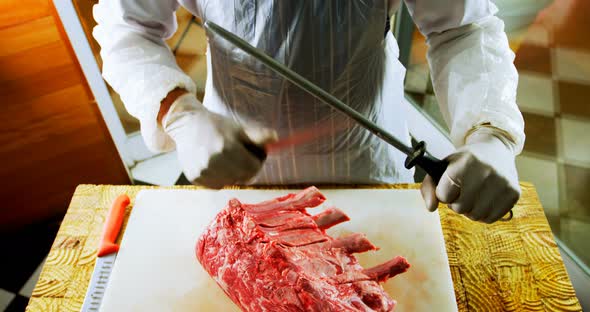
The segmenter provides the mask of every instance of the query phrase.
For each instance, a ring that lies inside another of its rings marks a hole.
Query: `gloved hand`
[[[191,94],[184,94],[176,99],[163,119],[162,124],[165,131],[175,142],[179,161],[187,178],[193,183],[213,188],[221,188],[222,186],[246,182],[255,176],[262,166],[264,159],[254,154],[246,145],[263,147],[267,142],[276,140],[276,135],[274,131],[267,129],[254,127],[244,128],[231,119],[209,111]]]
[[[427,207],[431,211],[436,210],[439,202],[447,203],[449,207],[458,213],[463,214],[475,221],[481,221],[487,223],[495,222],[509,212],[518,200],[521,193],[515,163],[515,156],[509,142],[491,131],[483,128],[469,136],[465,145],[457,150],[457,152],[447,157],[449,164],[437,187],[430,176],[425,177],[422,186],[421,191]]]

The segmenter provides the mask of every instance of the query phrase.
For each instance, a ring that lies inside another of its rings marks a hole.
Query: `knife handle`
[[[429,175],[438,186],[440,179],[448,166],[449,162],[445,160],[440,160],[430,155],[426,154],[426,144],[423,140],[415,145],[412,154],[408,155],[408,156],[405,162],[405,168],[410,169],[416,165],[421,168]]]
[[[415,160],[415,164],[421,168],[432,178],[437,186],[443,174],[446,170],[449,164],[449,162],[445,160],[441,160],[426,154],[419,157]]]
[[[427,174],[431,176],[431,177],[437,186],[442,176],[446,170],[449,164],[448,160],[440,160],[436,158],[425,153],[425,142],[421,141],[415,146],[412,154],[408,156],[405,162],[405,167],[409,169],[415,166],[418,166],[424,170]],[[513,217],[513,212],[511,209],[507,215],[499,220],[503,222],[510,221]]]
[[[262,146],[249,142],[244,142],[243,144],[246,149],[252,154],[260,160],[263,161],[267,158],[267,152],[264,146]]]
[[[126,207],[129,205],[130,201],[129,197],[124,194],[116,198],[109,212],[103,230],[101,242],[97,256],[100,257],[119,251],[119,246],[115,243],[120,231],[122,225]]]

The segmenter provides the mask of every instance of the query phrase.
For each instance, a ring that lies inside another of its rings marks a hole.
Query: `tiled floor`
[[[561,104],[561,115],[567,115],[578,116],[586,118],[590,118],[590,106],[588,103],[588,99],[590,99],[590,88],[587,87],[587,84],[565,81],[559,81],[558,86],[560,91],[559,96],[559,100]]]
[[[584,83],[590,82],[590,54],[588,54],[588,50],[579,50],[575,48],[558,47],[554,49],[555,59],[555,70],[554,74],[556,79]]]
[[[0,288],[0,311],[5,311],[5,310],[10,304],[15,297],[17,295],[13,293]]]
[[[525,120],[526,143],[522,155],[516,159],[521,180],[534,182],[555,234],[588,265],[590,265],[590,189],[590,24],[587,14],[590,10],[590,2],[585,0],[556,0],[552,5],[539,14],[535,22],[524,31],[524,37],[510,43],[512,47],[517,47],[515,64],[519,72],[519,83],[517,101]],[[423,88],[427,85],[423,80],[429,76],[424,57],[425,45],[419,34],[415,35],[406,88],[437,121],[440,114],[431,94]],[[512,41],[517,37],[509,35]]]
[[[559,179],[558,174],[558,164],[549,158],[548,159],[544,159],[524,154],[518,157],[516,161],[520,174],[520,179],[526,181],[534,181],[535,185],[538,190],[540,199],[545,209],[546,215],[559,216],[559,187],[558,183]]]
[[[3,233],[1,242],[3,250],[9,250],[12,257],[0,256],[0,311],[24,311],[40,274],[42,265],[50,249],[59,228],[61,217],[56,219],[33,225],[14,233]]]
[[[557,122],[553,116],[549,116],[537,114],[529,113],[521,107],[522,112],[525,124],[525,129],[526,139],[524,147],[524,151],[550,157],[555,158],[557,155],[557,135],[556,124]]]
[[[534,72],[530,72],[523,70],[519,70],[519,83],[517,93],[517,101],[521,109],[530,112],[534,112],[535,114],[551,116],[555,113],[554,100],[553,80],[546,75],[538,74]]]
[[[562,117],[560,121],[561,125],[561,138],[563,145],[564,152],[562,156],[566,161],[577,162],[584,164],[590,164],[590,153],[589,149],[590,145],[590,135],[586,135],[590,133],[590,122],[581,118],[579,119],[568,118]]]

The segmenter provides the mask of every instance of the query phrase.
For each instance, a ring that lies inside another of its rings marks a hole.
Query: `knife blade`
[[[100,307],[117,254],[119,247],[116,243],[123,221],[125,214],[125,208],[129,205],[130,201],[129,197],[124,194],[118,196],[111,207],[104,226],[101,238],[101,242],[97,254],[97,258],[81,311],[85,312],[92,311],[98,311]]]
[[[265,160],[269,153],[277,153],[283,150],[296,147],[311,142],[316,139],[320,138],[331,133],[345,130],[349,127],[343,122],[336,122],[332,124],[328,123],[324,123],[316,125],[315,126],[303,129],[297,129],[286,136],[279,137],[276,141],[272,141],[262,145],[255,144],[251,142],[243,142],[244,146],[254,155],[261,160]]]
[[[205,29],[229,42],[256,59],[284,78],[303,89],[311,95],[340,112],[351,118],[364,128],[381,139],[407,155],[404,166],[408,169],[417,166],[423,169],[433,180],[437,185],[449,164],[447,160],[441,160],[429,154],[426,150],[426,143],[422,141],[412,147],[408,146],[399,140],[393,135],[365,117],[329,93],[266,54],[248,43],[237,36],[211,21],[207,21],[202,25]],[[509,215],[500,221],[508,221],[512,219],[513,213],[511,209]]]
[[[273,152],[282,150],[287,148],[294,147],[310,142],[316,139],[329,134],[335,131],[337,132],[344,130],[345,126],[337,123],[333,124],[325,123],[307,129],[299,130],[294,131],[293,133],[285,137],[279,138],[277,141],[266,144],[265,147],[268,152]]]

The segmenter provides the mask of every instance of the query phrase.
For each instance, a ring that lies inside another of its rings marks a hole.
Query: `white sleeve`
[[[120,96],[126,108],[131,115],[139,119],[143,138],[149,149],[156,152],[174,149],[174,143],[157,123],[157,117],[161,102],[169,92],[177,87],[184,88],[193,93],[197,92],[193,80],[179,68],[172,53],[164,41],[176,31],[177,26],[175,12],[179,4],[174,0],[101,0],[94,7],[94,17],[98,24],[92,32],[101,47],[100,53],[103,63],[102,73],[104,78]]]
[[[412,16],[420,31],[427,37],[428,48],[428,57],[435,93],[444,118],[449,126],[453,143],[458,147],[464,145],[466,137],[474,127],[484,124],[497,128],[513,143],[513,149],[516,155],[522,150],[525,138],[523,117],[516,104],[516,92],[518,81],[518,76],[514,63],[514,53],[510,50],[507,37],[504,31],[504,23],[494,15],[498,9],[488,0],[443,1],[437,0],[405,0]]]

